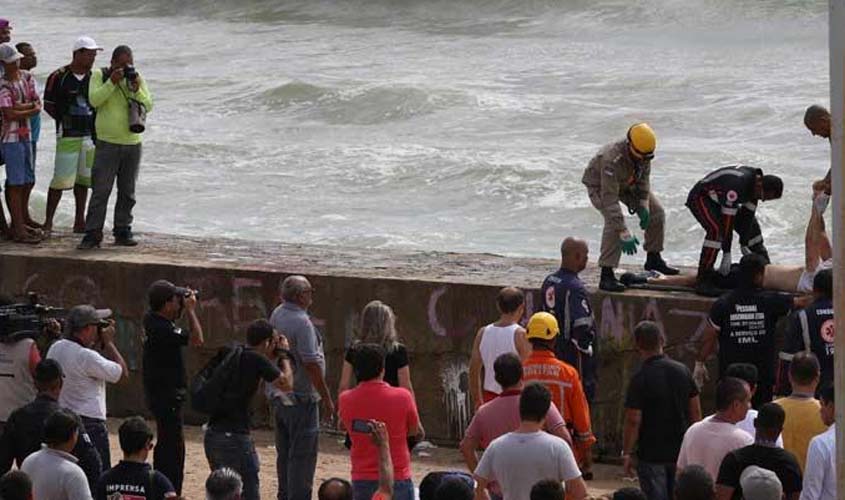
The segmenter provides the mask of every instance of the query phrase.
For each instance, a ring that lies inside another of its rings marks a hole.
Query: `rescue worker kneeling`
[[[720,250],[724,253],[718,272],[724,277],[730,273],[732,260],[731,251],[733,230],[739,234],[742,255],[757,254],[763,257],[768,265],[770,261],[768,253],[764,245],[761,229],[756,217],[756,211],[758,202],[781,198],[783,190],[783,182],[779,177],[772,175],[764,175],[761,169],[744,166],[732,166],[719,169],[709,174],[695,185],[689,193],[686,205],[693,215],[706,231],[705,239],[702,246],[697,275],[699,292],[714,286],[713,265]]]
[[[639,240],[627,229],[619,202],[625,204],[629,213],[638,215],[640,228],[645,231],[645,249],[648,254],[644,268],[668,275],[676,275],[679,271],[668,266],[659,253],[663,251],[665,214],[662,207],[650,189],[650,165],[656,146],[656,135],[647,123],[638,123],[629,128],[626,139],[603,147],[590,162],[585,171],[582,180],[587,189],[591,203],[604,216],[604,225],[599,262],[601,269],[600,289],[607,291],[620,292],[625,290],[626,286],[616,279],[613,269],[618,267],[622,252],[631,255],[636,254]]]
[[[527,325],[527,337],[533,347],[532,355],[524,362],[524,382],[538,382],[547,387],[551,394],[552,402],[561,413],[574,442],[574,453],[585,480],[592,479],[591,467],[592,463],[591,447],[596,441],[591,429],[591,420],[589,406],[577,369],[555,357],[554,349],[559,330],[557,320],[552,314],[545,312],[534,313]]]

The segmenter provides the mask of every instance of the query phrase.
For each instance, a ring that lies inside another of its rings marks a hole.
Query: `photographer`
[[[224,467],[233,468],[243,479],[243,500],[259,500],[259,461],[250,434],[250,405],[261,380],[272,384],[283,391],[291,391],[293,386],[293,374],[290,363],[287,340],[278,333],[267,320],[256,320],[250,324],[247,330],[247,346],[243,349],[238,362],[233,365],[239,372],[232,377],[236,382],[223,398],[230,403],[218,408],[211,413],[204,439],[205,454],[212,470]]]
[[[151,285],[148,291],[149,310],[143,318],[144,335],[143,354],[143,381],[147,405],[154,417],[157,425],[158,443],[154,451],[154,467],[169,479],[177,493],[181,494],[183,478],[185,454],[182,407],[186,399],[187,382],[183,347],[190,344],[196,348],[204,344],[203,331],[195,310],[197,303],[196,292],[187,288],[180,288],[165,280],[158,280]],[[182,317],[183,313],[187,314],[190,325],[190,333],[183,331],[174,322]]]
[[[99,310],[89,305],[80,305],[70,309],[66,322],[68,336],[52,345],[47,354],[47,358],[56,360],[61,366],[65,375],[64,383],[59,402],[62,407],[72,410],[81,417],[86,429],[101,457],[103,469],[111,468],[108,433],[105,422],[106,418],[106,383],[116,383],[129,373],[127,365],[114,343],[115,335],[114,320],[106,320],[112,316],[112,311],[108,309]]]
[[[88,208],[85,227],[85,234],[78,249],[92,249],[98,247],[102,241],[108,201],[116,179],[117,193],[113,229],[115,244],[123,246],[136,246],[137,242],[133,237],[131,227],[133,219],[132,210],[135,204],[135,186],[138,175],[142,151],[142,135],[130,130],[130,120],[137,118],[130,110],[140,104],[146,114],[150,112],[153,104],[151,95],[143,78],[135,69],[132,51],[128,46],[122,45],[114,48],[110,67],[105,69],[94,69],[90,79],[88,97],[90,103],[95,109],[96,153],[92,170],[92,197]]]

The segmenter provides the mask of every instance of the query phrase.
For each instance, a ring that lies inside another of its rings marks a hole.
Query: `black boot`
[[[680,270],[668,266],[661,256],[659,252],[649,252],[644,267],[645,270],[650,271],[656,271],[664,275],[678,275]]]
[[[90,250],[95,248],[99,248],[102,240],[102,233],[97,231],[90,231],[85,233],[85,235],[82,240],[77,247],[77,249],[82,250]]]
[[[602,290],[610,292],[622,292],[626,290],[626,286],[616,279],[612,267],[602,267],[599,287]]]
[[[133,234],[130,227],[115,228],[113,232],[115,240],[114,244],[118,246],[122,246],[133,247],[138,245],[138,241],[134,239]]]

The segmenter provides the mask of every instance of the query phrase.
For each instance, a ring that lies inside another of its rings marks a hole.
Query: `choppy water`
[[[801,123],[807,104],[828,102],[827,3],[823,1],[745,0],[347,0],[182,0],[125,1],[107,0],[29,0],[25,2],[3,1],[2,14],[15,21],[14,41],[33,41],[40,54],[39,78],[70,59],[70,47],[77,34],[90,34],[107,47],[128,42],[155,96],[140,180],[136,229],[326,244],[555,256],[561,235],[585,236],[597,255],[601,221],[579,183],[583,168],[601,144],[622,136],[630,122],[647,119],[659,133],[659,152],[653,166],[653,187],[669,212],[667,252],[674,262],[694,263],[704,235],[683,206],[688,188],[709,170],[742,161],[784,176],[788,197],[762,206],[759,217],[775,260],[801,262],[804,223],[809,209],[809,181],[827,171],[828,143],[811,137]],[[36,200],[41,208],[52,168],[51,121],[45,115]],[[61,206],[60,223],[70,224],[72,204],[68,198]]]

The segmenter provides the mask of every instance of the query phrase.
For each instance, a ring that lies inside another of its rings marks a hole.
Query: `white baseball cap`
[[[86,36],[80,36],[75,42],[73,46],[73,52],[83,49],[101,51],[104,49],[98,45],[93,38]]]
[[[776,474],[773,471],[752,465],[745,468],[741,474],[740,479],[740,484],[743,493],[743,497],[747,500],[760,500],[781,499],[783,492],[782,485]]]
[[[19,60],[23,57],[21,53],[10,43],[2,43],[0,46],[0,60],[4,63],[12,63]]]

